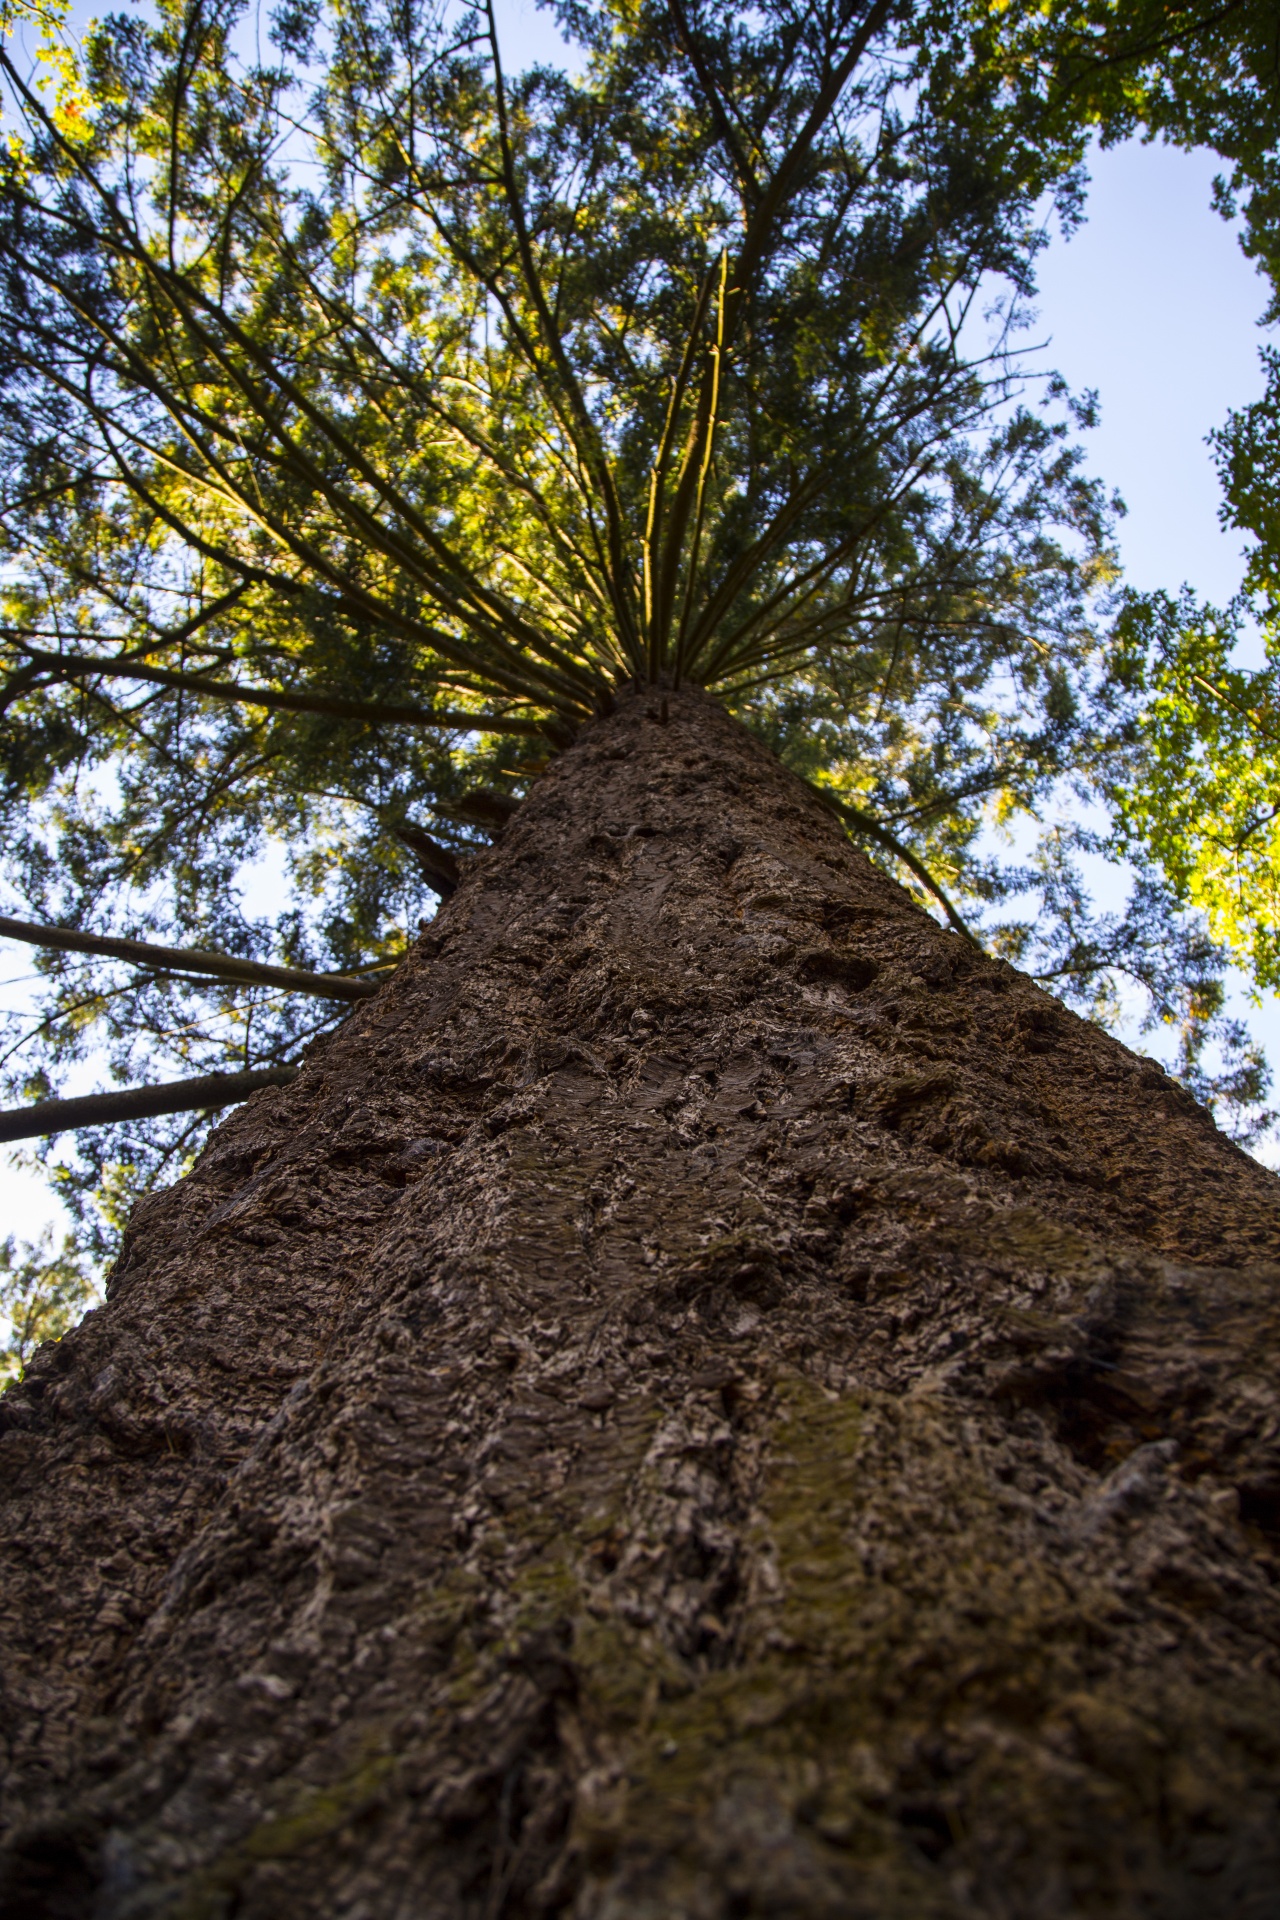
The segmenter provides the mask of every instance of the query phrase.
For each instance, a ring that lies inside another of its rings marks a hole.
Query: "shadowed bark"
[[[706,698],[673,694],[665,726],[631,698],[559,758],[378,998],[357,1010],[288,1088],[258,1095],[220,1128],[189,1179],[138,1208],[105,1306],[0,1401],[8,1916],[526,1920],[923,1920],[1280,1914],[1280,1388],[1280,1187],[1163,1074],[931,920],[845,841],[832,814]]]

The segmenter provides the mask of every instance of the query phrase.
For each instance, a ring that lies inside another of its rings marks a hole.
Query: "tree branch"
[[[114,658],[69,655],[34,649],[19,640],[31,664],[70,679],[98,674],[126,678],[263,709],[359,720],[373,724],[425,725],[447,729],[509,733],[537,738],[545,733],[543,721],[461,711],[442,711],[416,705],[358,701],[317,693],[256,688],[145,664],[126,657]]]
[[[549,306],[535,260],[517,178],[508,121],[507,100],[492,0],[486,0],[486,14],[493,65],[504,191],[526,288],[545,344],[553,362],[580,433],[588,467],[594,467],[604,509],[610,565],[607,583],[626,643],[636,646],[633,610],[626,588],[627,577],[624,515],[613,472],[600,430],[590,411]]]
[[[44,1100],[31,1106],[0,1111],[0,1143],[51,1135],[78,1128],[155,1117],[172,1113],[217,1109],[240,1102],[264,1087],[289,1084],[299,1074],[298,1066],[280,1066],[227,1075],[219,1074],[71,1099]]]
[[[731,123],[725,100],[717,86],[704,50],[696,34],[692,31],[682,0],[670,0],[672,18],[677,30],[678,43],[689,58],[708,104],[722,144],[728,153],[749,211],[758,204],[762,196],[762,190],[748,155]]]
[[[892,0],[874,0],[848,47],[819,90],[807,116],[753,210],[734,268],[735,285],[731,291],[725,331],[729,341],[736,335],[738,319],[751,292],[774,222],[788,199],[821,128],[837,104],[848,79],[872,41],[893,16]]]
[[[390,826],[391,835],[414,853],[421,872],[432,890],[442,899],[450,897],[457,887],[462,877],[461,867],[455,855],[439,843],[415,822],[404,820]]]
[[[371,997],[380,989],[377,983],[341,974],[322,974],[299,969],[275,966],[199,949],[172,948],[127,938],[95,935],[0,916],[0,935],[42,948],[119,958],[162,971],[196,974],[251,984],[270,984],[318,997],[355,1002]]]
[[[854,830],[873,840],[902,861],[921,883],[940,903],[951,926],[981,953],[986,949],[962,919],[941,887],[918,858],[870,815],[861,809],[840,799],[830,791],[812,782],[806,782],[817,796],[845,819]]]

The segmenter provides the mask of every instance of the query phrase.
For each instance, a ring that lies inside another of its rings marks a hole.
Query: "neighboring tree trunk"
[[[578,1920],[911,1920],[1280,1915],[1280,1188],[1162,1073],[931,921],[845,841],[833,817],[710,700],[631,698],[560,757],[379,998],[356,1012],[289,1089],[260,1094],[219,1129],[190,1178],[138,1208],[105,1308],[50,1350],[0,1405],[9,1556],[1,1579],[10,1841],[3,1913],[119,1920],[442,1920],[571,1915]]]

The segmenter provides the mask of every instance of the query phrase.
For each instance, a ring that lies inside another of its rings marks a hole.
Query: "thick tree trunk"
[[[399,1920],[995,1917],[1280,1915],[1280,1891],[1280,1182],[1240,1153],[1165,1076],[933,922],[849,846],[824,808],[707,699],[630,700],[559,759],[381,996],[354,1014],[290,1089],[260,1094],[219,1129],[191,1177],[138,1210],[105,1308],[49,1351],[1,1405],[8,1544],[3,1586],[9,1845],[4,1913],[118,1920]]]

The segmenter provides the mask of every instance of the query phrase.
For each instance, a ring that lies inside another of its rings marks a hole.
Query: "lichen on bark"
[[[290,1088],[258,1095],[220,1128],[189,1179],[138,1209],[103,1309],[51,1349],[0,1405],[3,1437],[7,1913],[119,1920],[572,1916],[577,1920],[738,1920],[742,1918],[1280,1914],[1280,1389],[1280,1186],[1160,1072],[934,922],[848,844],[825,808],[706,697],[628,698],[558,759],[380,996],[356,1012]]]

